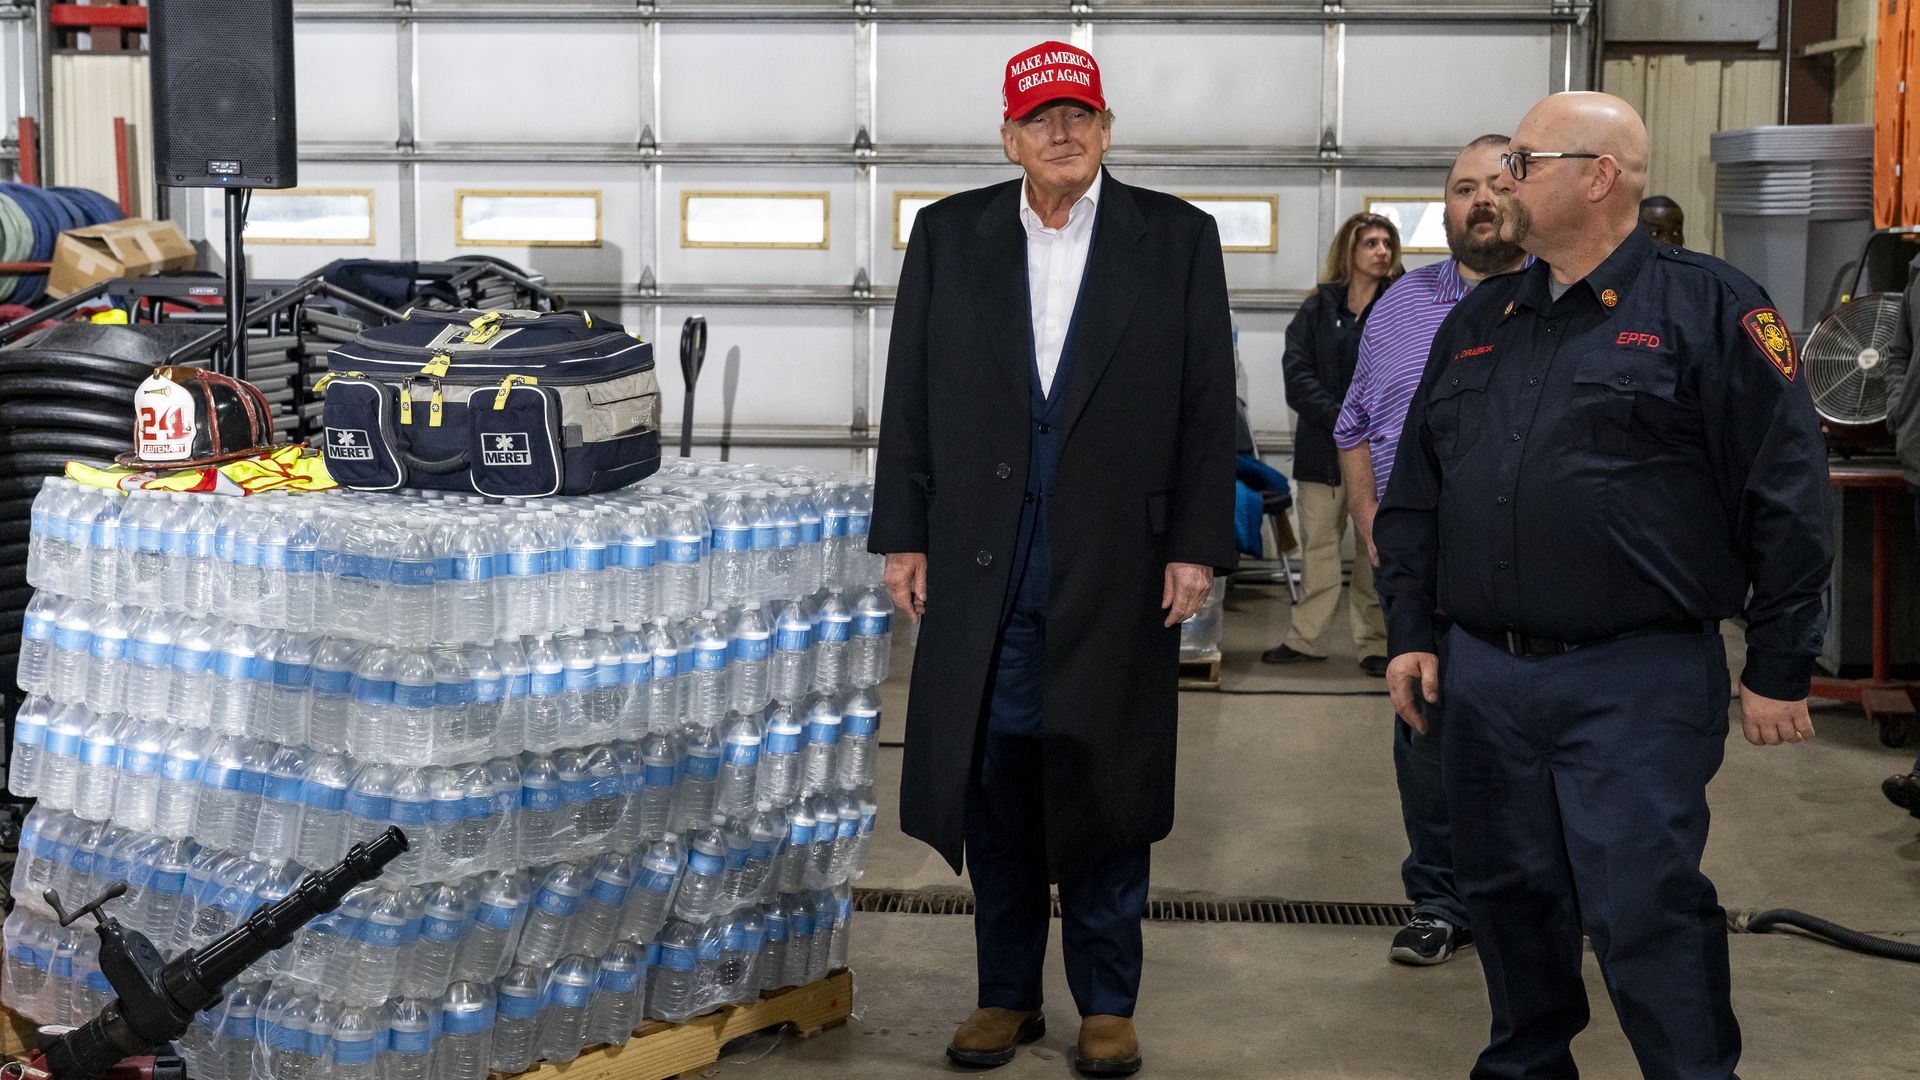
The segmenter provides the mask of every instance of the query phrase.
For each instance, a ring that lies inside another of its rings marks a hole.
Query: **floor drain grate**
[[[1147,920],[1166,922],[1224,923],[1261,923],[1287,925],[1397,927],[1405,924],[1412,915],[1411,905],[1284,900],[1267,898],[1191,899],[1153,898],[1148,901]],[[859,912],[928,915],[972,915],[975,906],[971,893],[950,889],[897,890],[893,889],[855,889],[854,906]],[[1060,915],[1057,897],[1054,902],[1054,916]]]

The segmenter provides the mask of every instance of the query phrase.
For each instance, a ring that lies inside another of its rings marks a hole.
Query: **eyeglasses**
[[[1516,182],[1524,181],[1527,177],[1529,162],[1533,160],[1572,159],[1597,159],[1604,155],[1592,153],[1519,151],[1501,154],[1501,162]]]

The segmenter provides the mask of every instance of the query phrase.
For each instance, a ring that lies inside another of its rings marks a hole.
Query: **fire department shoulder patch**
[[[1790,383],[1795,379],[1798,367],[1797,356],[1791,336],[1782,317],[1774,308],[1761,308],[1748,313],[1741,318],[1741,324],[1760,351]]]

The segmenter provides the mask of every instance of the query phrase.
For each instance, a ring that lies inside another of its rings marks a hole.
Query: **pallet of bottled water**
[[[645,1016],[674,1023],[845,967],[853,893],[874,828],[873,762],[891,643],[891,608],[865,544],[871,493],[859,479],[675,462],[641,487],[586,498],[519,504],[425,494],[304,493],[241,498],[100,492],[52,479],[34,503],[28,577],[36,588],[23,633],[10,789],[39,801],[23,828],[0,984],[9,1007],[42,1023],[81,1023],[112,999],[91,930],[59,927],[41,896],[50,888],[75,902],[126,881],[113,913],[169,954],[206,943],[393,824],[407,833],[410,851],[246,974],[181,1044],[195,1078],[428,1077],[473,1080],[627,1039]]]

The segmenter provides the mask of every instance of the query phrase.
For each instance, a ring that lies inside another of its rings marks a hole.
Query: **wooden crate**
[[[664,1080],[705,1069],[718,1061],[723,1047],[732,1040],[771,1028],[790,1027],[804,1039],[845,1022],[852,1013],[853,974],[843,970],[818,982],[765,995],[752,1005],[732,1007],[676,1025],[649,1020],[625,1046],[594,1048],[568,1064],[541,1064],[517,1077],[524,1080]],[[0,1059],[21,1058],[37,1027],[33,1022],[5,1010],[5,1024],[0,1024]]]
[[[1179,668],[1179,676],[1178,689],[1183,690],[1216,690],[1220,687],[1222,660],[1218,654],[1206,660],[1181,661]]]

